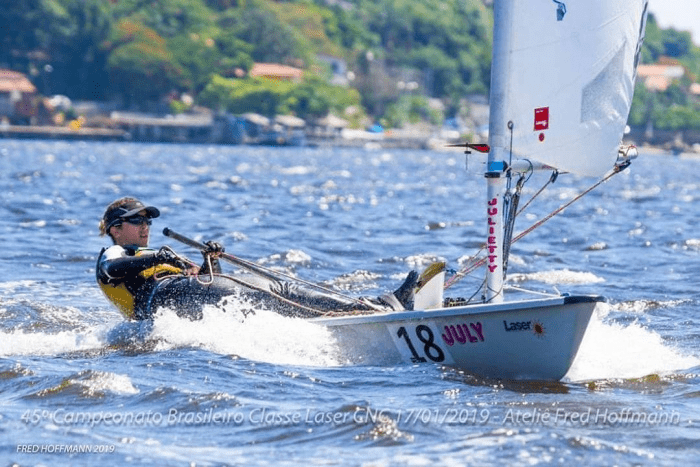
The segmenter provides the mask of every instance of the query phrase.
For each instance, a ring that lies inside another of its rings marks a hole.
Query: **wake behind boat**
[[[519,292],[507,300],[504,291],[510,246],[524,235],[565,208],[567,204],[515,237],[513,233],[522,188],[534,171],[552,172],[550,183],[562,172],[601,177],[592,189],[627,167],[637,151],[620,145],[630,108],[647,14],[647,0],[596,0],[592,2],[495,0],[494,5],[494,33],[488,145],[464,144],[468,158],[472,150],[489,152],[485,176],[488,187],[486,206],[486,238],[482,256],[476,255],[467,266],[447,279],[444,267],[428,268],[417,282],[412,311],[366,304],[366,309],[342,310],[315,309],[313,302],[302,303],[265,285],[278,280],[275,272],[234,257],[224,257],[257,278],[249,283],[235,276],[212,276],[212,281],[227,281],[225,286],[270,298],[303,312],[307,319],[332,331],[344,355],[353,363],[439,363],[483,376],[509,379],[560,380],[570,368],[597,303],[604,299],[597,296],[529,295]],[[444,299],[444,291],[481,266],[486,266],[486,279],[470,299]],[[167,230],[165,233],[200,249],[198,244]],[[193,297],[185,288],[181,294],[171,304]],[[339,297],[338,291],[320,290],[322,294]],[[303,282],[304,287],[317,287]]]

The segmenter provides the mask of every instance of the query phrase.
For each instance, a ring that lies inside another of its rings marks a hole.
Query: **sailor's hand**
[[[200,274],[200,267],[196,266],[187,266],[187,268],[184,268],[183,273],[188,276],[196,276]]]
[[[207,255],[218,256],[225,251],[224,247],[220,243],[213,241],[204,242],[207,247],[208,248],[202,252],[205,256]]]
[[[159,263],[166,263],[178,267],[182,269],[186,269],[190,266],[174,253],[170,248],[162,247],[155,255]]]
[[[158,261],[164,263],[170,263],[176,260],[176,255],[169,249],[163,247],[158,250],[155,256]]]

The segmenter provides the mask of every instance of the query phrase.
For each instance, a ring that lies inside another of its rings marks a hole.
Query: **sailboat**
[[[414,311],[383,313],[360,316],[325,316],[311,320],[331,329],[350,360],[357,363],[437,363],[485,377],[553,381],[559,380],[567,373],[575,357],[595,307],[604,298],[597,296],[553,295],[508,300],[504,291],[505,268],[512,235],[514,190],[507,187],[519,176],[534,170],[602,177],[622,171],[636,154],[634,148],[620,147],[630,109],[647,16],[648,0],[598,0],[585,2],[569,0],[495,0],[488,146],[467,144],[464,149],[488,151],[486,216],[486,278],[482,298],[476,303],[445,307],[442,293],[446,284],[443,270],[416,293]]]
[[[637,67],[646,24],[648,0],[529,0],[494,0],[494,31],[488,144],[464,144],[465,152],[478,151],[489,153],[484,175],[487,184],[485,256],[472,262],[473,267],[485,265],[486,277],[478,293],[470,300],[445,300],[443,292],[469,271],[465,269],[447,278],[444,264],[431,265],[419,279],[412,310],[376,310],[368,312],[321,312],[307,319],[328,329],[335,337],[344,359],[350,363],[376,365],[407,363],[416,364],[440,364],[483,377],[522,380],[557,381],[564,377],[574,360],[595,308],[604,298],[586,295],[506,293],[505,282],[509,247],[531,229],[513,237],[513,228],[520,190],[527,175],[535,171],[549,171],[554,175],[569,173],[601,178],[596,186],[627,167],[637,151],[620,146],[632,101]],[[275,280],[274,272],[228,255],[223,257],[261,278]],[[166,229],[163,233],[201,249],[206,247]]]

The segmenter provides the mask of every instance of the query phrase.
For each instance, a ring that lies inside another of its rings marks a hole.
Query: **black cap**
[[[150,206],[146,206],[138,200],[130,200],[123,204],[109,209],[104,214],[103,219],[106,230],[118,223],[122,219],[136,215],[142,211],[146,211],[146,217],[151,218],[159,218],[160,212],[156,207]]]

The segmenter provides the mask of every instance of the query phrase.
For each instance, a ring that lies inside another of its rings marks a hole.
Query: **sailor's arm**
[[[149,268],[162,263],[155,254],[136,257],[128,256],[106,260],[102,262],[101,267],[102,270],[108,277],[116,279],[137,274],[145,269]]]
[[[120,279],[132,275],[136,275],[149,268],[163,264],[169,264],[181,268],[183,267],[182,262],[178,260],[176,256],[168,251],[162,249],[156,252],[142,253],[136,256],[132,256],[124,254],[117,256],[109,255],[109,250],[105,255],[100,262],[100,268],[102,273],[110,279]]]

